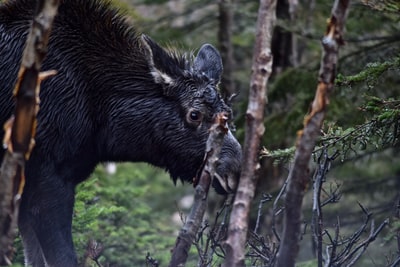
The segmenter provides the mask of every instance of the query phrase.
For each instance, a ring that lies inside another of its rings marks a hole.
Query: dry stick
[[[299,250],[299,246],[298,242],[300,237],[302,200],[309,181],[309,173],[308,164],[311,158],[312,151],[314,150],[316,141],[319,135],[323,120],[325,115],[326,107],[329,101],[329,95],[333,89],[335,74],[335,70],[338,59],[338,47],[343,44],[342,34],[349,4],[349,0],[336,0],[334,4],[325,35],[322,41],[323,52],[319,74],[319,81],[315,97],[311,107],[311,111],[305,118],[303,130],[298,132],[297,147],[293,163],[288,176],[289,181],[285,201],[285,217],[282,238],[277,259],[276,266],[283,267],[290,267],[295,265],[295,259]]]
[[[195,183],[195,189],[194,202],[189,215],[177,238],[175,246],[173,250],[171,260],[169,266],[172,267],[185,265],[191,245],[200,227],[206,208],[208,191],[211,183],[211,177],[213,177],[215,173],[215,164],[218,159],[217,157],[221,149],[224,137],[228,130],[226,123],[227,124],[228,115],[224,113],[217,114],[215,123],[211,126],[209,135],[206,146],[206,154],[204,162],[204,166],[199,179]]]
[[[288,179],[286,179],[286,180],[282,186],[280,191],[275,199],[274,203],[273,204],[273,211],[271,221],[271,227],[275,237],[278,242],[280,242],[281,237],[277,231],[276,226],[276,216],[280,215],[283,212],[284,208],[285,207],[279,207],[279,210],[278,207],[278,203],[282,197],[285,192],[286,192],[286,188],[288,183]]]
[[[17,221],[19,204],[25,181],[24,172],[25,160],[28,159],[33,147],[33,138],[35,134],[38,105],[39,88],[41,80],[54,74],[54,72],[39,73],[41,65],[46,53],[46,49],[53,19],[56,14],[58,6],[58,0],[43,1],[38,2],[37,12],[34,18],[32,26],[26,42],[26,46],[23,54],[21,66],[18,75],[18,79],[14,91],[14,96],[16,100],[15,116],[4,125],[6,133],[4,143],[8,148],[5,155],[0,172],[0,265],[10,265],[13,253],[12,244],[14,238]]]
[[[338,247],[339,232],[340,228],[340,224],[339,217],[337,217],[337,222],[335,226],[335,235],[334,239],[332,239],[328,231],[325,230],[325,232],[330,240],[331,244],[331,245],[326,246],[326,256],[325,265],[323,266],[327,267],[331,266],[331,261],[334,261],[336,258],[336,251]],[[331,249],[330,253],[329,250],[329,249]]]
[[[256,224],[253,231],[256,235],[257,233],[259,228],[262,215],[262,208],[264,204],[264,203],[268,202],[272,200],[272,196],[264,193],[262,196],[262,197],[259,202],[257,215]]]
[[[228,232],[228,237],[224,245],[226,256],[223,266],[229,267],[244,266],[244,251],[248,228],[248,219],[251,202],[254,196],[257,177],[256,170],[259,170],[259,161],[260,143],[264,130],[263,120],[266,101],[266,88],[267,82],[272,70],[272,61],[271,46],[272,32],[275,19],[276,0],[261,0],[258,15],[255,46],[253,56],[253,62],[249,96],[249,102],[246,114],[246,124],[244,148],[244,154],[241,177],[232,210]]]
[[[315,172],[313,186],[313,201],[312,218],[312,222],[311,226],[313,230],[313,234],[314,242],[316,245],[316,250],[315,252],[317,256],[318,267],[323,267],[322,246],[323,219],[321,199],[322,186],[325,179],[325,176],[329,168],[330,163],[330,159],[327,154],[328,153],[327,148],[322,151],[320,156],[318,160],[318,167]]]
[[[389,219],[386,219],[385,221],[381,223],[377,230],[375,230],[373,221],[371,224],[371,231],[369,237],[360,244],[354,248],[354,249],[349,255],[349,261],[354,255],[354,258],[345,266],[348,267],[352,266],[356,263],[366,250],[370,243],[371,243],[376,240],[377,235],[383,230],[383,228],[389,224]]]

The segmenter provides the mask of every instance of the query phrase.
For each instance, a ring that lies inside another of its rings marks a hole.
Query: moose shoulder
[[[137,34],[134,29],[108,2],[92,0],[62,0],[50,37],[47,56],[43,64],[42,70],[57,70],[58,74],[42,83],[40,95],[41,103],[37,119],[36,145],[26,166],[26,183],[20,208],[19,227],[24,246],[26,264],[30,266],[78,266],[72,242],[71,227],[75,186],[88,177],[99,162],[110,161],[143,161],[165,169],[169,172],[173,180],[191,181],[202,162],[209,128],[216,113],[224,111],[230,113],[230,109],[223,101],[217,89],[222,70],[221,58],[217,50],[209,44],[202,45],[195,57],[164,50],[147,36]],[[23,48],[36,4],[34,0],[10,0],[0,5],[0,122],[1,126],[10,117],[14,108],[12,93],[19,68]],[[218,164],[217,171],[226,182],[216,182],[213,186],[221,192],[234,189],[240,171],[241,147],[230,131],[225,137]],[[1,161],[5,153],[2,149],[0,156]],[[1,128],[0,138],[5,134]]]

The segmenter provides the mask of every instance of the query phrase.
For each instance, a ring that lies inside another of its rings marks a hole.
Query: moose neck
[[[178,128],[175,118],[179,118],[179,111],[174,103],[156,94],[135,94],[133,91],[131,95],[125,96],[116,95],[109,99],[109,108],[107,112],[107,124],[103,124],[100,132],[99,153],[103,161],[144,161],[161,167],[165,167],[165,163],[161,155],[169,152],[164,150],[164,146],[161,145],[163,136],[168,131]]]

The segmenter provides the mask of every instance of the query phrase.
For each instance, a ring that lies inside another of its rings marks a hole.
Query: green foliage
[[[398,125],[400,120],[400,100],[393,97],[385,99],[377,96],[366,95],[366,92],[378,94],[382,79],[389,72],[398,73],[400,68],[400,58],[396,57],[388,61],[369,63],[358,73],[351,75],[337,75],[336,84],[338,92],[346,92],[346,98],[339,97],[333,98],[329,106],[327,121],[324,128],[324,133],[315,152],[325,147],[340,154],[342,160],[377,151],[390,147],[399,146],[400,132]],[[288,134],[282,135],[282,132],[288,131],[292,133],[301,128],[300,120],[305,108],[302,104],[311,102],[313,94],[309,88],[315,87],[316,83],[309,74],[303,70],[288,70],[280,76],[271,89],[270,101],[275,105],[277,101],[281,103],[279,108],[281,112],[266,117],[266,125],[275,130],[265,134],[266,139],[265,143],[268,148],[270,143],[275,144]],[[289,161],[295,148],[287,149],[265,150],[264,156],[272,157],[280,161]],[[284,99],[291,97],[296,101],[290,102]],[[359,108],[355,110],[354,103],[359,103]],[[357,88],[365,93],[360,96]],[[304,90],[295,91],[299,88]],[[349,97],[353,94],[355,98]],[[349,91],[350,89],[358,93]],[[292,126],[296,125],[297,129]]]
[[[137,11],[130,6],[130,5],[125,2],[118,0],[111,0],[113,6],[117,8],[123,14],[132,19],[140,19],[140,15],[136,12]]]
[[[268,149],[264,148],[261,152],[261,156],[264,157],[268,157],[274,159],[274,163],[277,164],[281,162],[287,162],[291,161],[293,157],[296,150],[296,147],[294,146],[291,147],[282,149],[277,149],[270,151]]]
[[[349,86],[355,83],[363,82],[367,84],[370,88],[377,83],[379,77],[391,68],[395,69],[399,69],[400,65],[400,58],[398,57],[389,61],[369,63],[362,71],[354,75],[345,76],[341,75],[342,74],[337,75],[336,82],[337,85],[341,86],[345,85]]]
[[[168,262],[170,255],[169,251],[174,246],[176,226],[170,224],[173,207],[166,211],[155,210],[152,206],[159,206],[158,201],[160,197],[157,193],[164,189],[165,184],[161,179],[168,183],[172,190],[173,187],[166,174],[144,164],[137,165],[127,164],[118,165],[118,172],[109,176],[101,165],[97,168],[92,178],[78,186],[77,191],[73,227],[74,240],[78,254],[84,256],[88,240],[94,240],[104,245],[104,250],[99,260],[102,264],[112,266],[144,266],[147,253],[151,253],[163,266]],[[174,206],[174,201],[166,201],[161,205]]]
[[[400,11],[400,4],[398,1],[394,0],[384,0],[376,1],[378,0],[374,0],[372,1],[368,1],[367,4],[372,8],[378,10],[382,12],[388,12],[399,13]]]

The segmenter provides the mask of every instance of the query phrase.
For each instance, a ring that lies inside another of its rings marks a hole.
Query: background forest
[[[398,266],[400,251],[400,143],[400,4],[396,0],[376,1],[352,1],[346,25],[345,44],[341,49],[336,81],[321,136],[310,163],[311,169],[324,172],[321,199],[323,203],[324,246],[331,244],[330,240],[337,232],[339,241],[338,253],[353,249],[367,240],[364,255],[353,265],[349,262],[336,266]],[[191,205],[192,186],[179,184],[175,187],[166,173],[145,164],[118,164],[115,173],[106,170],[106,165],[97,168],[92,178],[78,187],[73,232],[77,251],[87,266],[150,266],[164,266],[168,264],[177,234]],[[280,191],[285,182],[293,154],[297,130],[301,128],[316,88],[321,52],[320,40],[324,32],[333,1],[319,0],[278,0],[277,19],[272,44],[274,58],[272,75],[268,85],[268,102],[265,115],[265,132],[262,142],[261,170],[251,214],[250,227],[253,231],[249,234],[247,260],[247,266],[267,266],[265,258],[278,239],[282,221],[282,201]],[[247,103],[258,1],[223,0],[217,1],[178,0],[166,1],[114,0],[115,4],[125,11],[137,28],[165,46],[194,51],[207,42],[219,48],[224,59],[225,72],[221,90],[226,97],[237,94],[232,103],[236,136],[243,141],[245,115]],[[211,192],[208,214],[203,229],[191,251],[187,266],[197,266],[199,254],[207,252],[212,261],[211,266],[216,266],[223,261],[223,254],[211,234],[215,222],[221,228],[224,212],[217,213],[224,203],[224,198]],[[297,266],[316,266],[316,247],[312,232],[313,208],[313,194],[312,181],[315,176],[311,175],[309,188],[303,203],[303,233]],[[88,242],[98,243],[99,252],[88,255]],[[23,262],[22,250],[18,249],[15,262]],[[370,238],[381,224],[383,228],[374,239]]]

